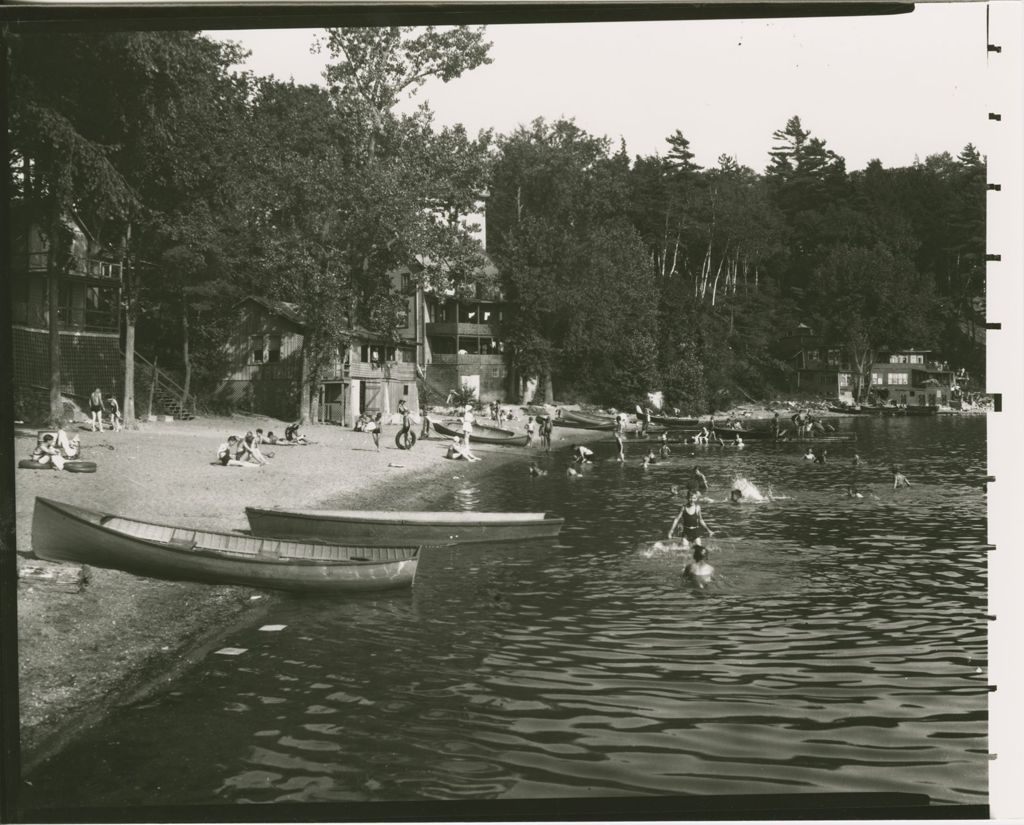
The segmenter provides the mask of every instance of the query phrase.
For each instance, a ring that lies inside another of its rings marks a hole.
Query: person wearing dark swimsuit
[[[703,519],[700,506],[695,503],[695,492],[691,488],[687,493],[686,503],[680,510],[668,532],[668,538],[671,540],[677,528],[682,524],[682,536],[691,543],[700,535],[702,530],[707,532],[708,536],[714,535]]]

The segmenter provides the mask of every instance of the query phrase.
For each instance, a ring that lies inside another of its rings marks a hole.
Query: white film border
[[[1018,700],[1024,695],[1022,655],[1024,648],[1020,584],[1024,578],[1024,549],[1021,545],[1024,446],[1020,437],[1024,428],[1024,245],[1024,195],[1022,109],[1024,98],[1024,64],[1021,57],[1024,38],[1024,6],[1018,2],[991,2],[988,7],[986,123],[982,151],[987,157],[988,182],[987,211],[987,390],[1001,397],[1001,411],[988,416],[988,473],[993,480],[988,485],[989,541],[994,547],[989,553],[989,701],[990,803],[991,816],[996,819],[1024,818],[1024,717]]]

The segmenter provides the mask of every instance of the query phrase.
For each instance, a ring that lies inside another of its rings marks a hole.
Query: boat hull
[[[36,556],[51,561],[65,561],[121,570],[135,575],[172,580],[304,592],[339,593],[377,591],[412,586],[417,567],[419,547],[366,548],[308,544],[160,525],[109,515],[37,497],[33,518],[32,545]]]
[[[500,430],[496,428],[475,425],[469,439],[471,443],[510,446],[526,446],[528,442],[528,436]],[[462,438],[464,434],[461,428],[457,429],[443,422],[433,422],[432,426],[435,431],[445,436]]]
[[[543,513],[401,512],[307,510],[293,511],[248,507],[246,513],[253,534],[306,541],[322,541],[373,546],[398,544],[441,545],[484,542],[519,541],[556,537],[564,524],[563,518],[549,517]]]
[[[613,417],[563,410],[558,418],[554,418],[554,423],[561,426],[582,429],[606,431],[613,431],[615,427],[615,421]]]

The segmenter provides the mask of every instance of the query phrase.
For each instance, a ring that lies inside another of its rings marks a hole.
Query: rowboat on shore
[[[102,513],[37,496],[33,515],[32,546],[36,556],[49,561],[67,561],[113,569],[148,577],[223,585],[236,585],[277,590],[329,593],[364,592],[412,586],[421,549],[416,546],[345,546],[290,541],[169,526]]]
[[[677,427],[677,428],[698,426],[700,423],[700,419],[692,417],[679,417],[660,415],[651,415],[651,421],[656,424],[662,425],[666,427]]]
[[[470,443],[511,446],[526,446],[528,442],[528,436],[491,426],[478,424],[475,423],[469,437]],[[462,438],[464,434],[460,421],[453,421],[444,422],[432,422],[432,428],[443,436]]]
[[[587,413],[576,411],[561,410],[560,416],[555,418],[553,423],[560,426],[591,430],[612,431],[615,426],[615,417],[610,415]]]
[[[253,534],[306,541],[351,542],[366,546],[401,544],[436,545],[537,539],[558,536],[565,520],[545,513],[422,511],[403,511],[288,510],[247,507],[246,514]]]

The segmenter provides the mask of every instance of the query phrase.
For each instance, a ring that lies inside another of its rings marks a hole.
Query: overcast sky
[[[760,171],[766,166],[774,132],[796,113],[807,129],[847,160],[848,169],[859,169],[876,156],[887,166],[907,165],[938,151],[957,152],[969,142],[979,143],[984,120],[986,53],[985,3],[931,3],[918,5],[912,13],[883,17],[812,19],[508,25],[486,27],[494,62],[447,84],[430,83],[420,91],[416,102],[428,100],[441,124],[462,122],[472,134],[490,127],[504,134],[537,117],[571,117],[589,133],[625,140],[630,155],[666,152],[665,137],[681,128],[702,166],[713,165],[723,152]],[[316,29],[213,31],[210,36],[240,42],[253,53],[245,67],[258,74],[321,84],[325,55],[311,54]]]

